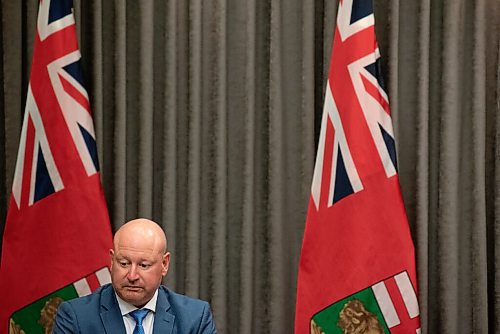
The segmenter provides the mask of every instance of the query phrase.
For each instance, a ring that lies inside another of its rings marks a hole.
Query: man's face
[[[139,308],[143,306],[150,300],[161,283],[162,277],[166,275],[169,263],[170,253],[163,254],[163,250],[156,246],[154,242],[140,238],[129,238],[123,235],[114,245],[115,250],[110,250],[111,260],[111,276],[112,284],[119,297],[125,301]]]

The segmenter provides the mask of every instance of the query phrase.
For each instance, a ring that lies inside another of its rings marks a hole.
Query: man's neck
[[[133,305],[125,301],[121,298],[118,295],[115,290],[115,295],[122,315],[128,314],[129,313],[137,309],[142,308],[146,308],[154,312],[156,311],[156,307],[158,295],[158,290],[156,290],[155,293],[151,299],[145,304],[139,307]]]

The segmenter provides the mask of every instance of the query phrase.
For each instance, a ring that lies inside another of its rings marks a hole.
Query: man
[[[113,248],[110,252],[111,260],[111,283],[103,286],[90,295],[64,302],[59,306],[54,327],[53,333],[110,333],[144,334],[179,333],[217,333],[209,305],[209,303],[177,294],[161,285],[162,278],[167,274],[171,255],[167,250],[167,241],[164,232],[155,222],[145,219],[136,219],[125,224],[116,232],[113,241]]]

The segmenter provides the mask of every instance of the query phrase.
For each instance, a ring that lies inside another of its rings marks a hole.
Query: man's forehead
[[[116,240],[114,245],[115,251],[132,252],[141,253],[139,252],[150,253],[157,252],[161,248],[158,244],[158,240],[148,240],[137,238],[136,239],[132,238],[120,238]]]
[[[134,260],[147,260],[152,261],[162,256],[162,252],[152,247],[146,248],[139,248],[124,246],[118,246],[119,247],[115,247],[114,253],[117,258],[124,258]]]
[[[167,248],[167,242],[165,234],[159,225],[151,221],[145,220],[135,220],[124,225],[115,233],[114,240],[115,249],[118,244],[127,246],[140,247],[157,249],[158,247],[161,253],[165,253]]]

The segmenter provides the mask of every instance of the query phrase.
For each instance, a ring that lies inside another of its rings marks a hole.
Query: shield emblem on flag
[[[332,304],[315,314],[310,321],[310,334],[359,334],[420,333],[419,312],[416,295],[406,271],[405,271],[368,287]]]
[[[68,285],[41,298],[13,313],[9,320],[9,334],[17,334],[34,333],[50,334],[52,331],[58,306],[64,301],[87,295],[94,291],[99,287],[103,285],[111,282],[110,273],[107,266],[95,272]]]

